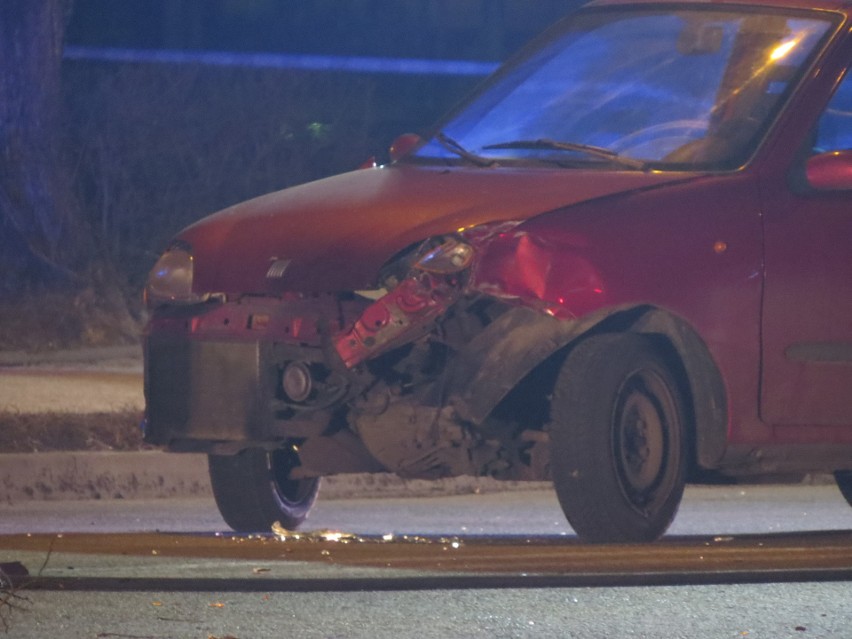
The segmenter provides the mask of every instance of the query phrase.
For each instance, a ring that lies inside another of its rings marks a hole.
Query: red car
[[[227,524],[240,531],[267,530],[275,520],[294,528],[307,516],[325,474],[389,471],[410,479],[469,475],[511,480],[552,479],[567,518],[582,539],[594,542],[648,541],[662,536],[675,515],[686,482],[806,472],[833,472],[846,499],[852,501],[852,104],[850,3],[830,1],[630,2],[594,2],[557,24],[491,77],[428,137],[402,136],[391,150],[393,162],[273,193],[226,209],[180,232],[152,270],[145,294],[152,314],[146,333],[146,441],[177,451],[207,452],[215,497]]]

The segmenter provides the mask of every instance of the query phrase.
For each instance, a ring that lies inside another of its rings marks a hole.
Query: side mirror
[[[424,141],[418,134],[408,133],[401,135],[394,140],[391,145],[389,150],[389,154],[391,161],[395,162],[407,156]]]
[[[817,190],[852,190],[852,151],[833,151],[813,156],[807,160],[805,169],[808,185]]]

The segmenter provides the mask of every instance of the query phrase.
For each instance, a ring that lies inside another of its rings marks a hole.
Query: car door
[[[763,358],[761,414],[764,421],[775,426],[790,425],[825,426],[852,425],[852,190],[843,188],[815,189],[807,185],[799,188],[789,182],[781,184],[764,183],[765,214],[765,283],[762,326]],[[818,121],[811,138],[814,142],[808,152],[811,157],[827,152],[852,150],[852,73],[847,73]],[[814,429],[794,431],[796,439],[802,441],[819,437]]]

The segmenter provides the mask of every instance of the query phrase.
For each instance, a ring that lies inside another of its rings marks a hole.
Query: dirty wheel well
[[[489,417],[489,421],[508,422],[523,425],[524,429],[546,430],[550,421],[550,406],[554,385],[563,363],[568,355],[578,344],[592,336],[607,333],[622,333],[637,332],[647,336],[661,356],[677,383],[683,400],[687,457],[686,461],[688,478],[698,469],[695,430],[695,401],[684,359],[671,337],[664,333],[637,329],[641,319],[651,308],[635,308],[609,316],[548,357],[523,379],[500,403]]]

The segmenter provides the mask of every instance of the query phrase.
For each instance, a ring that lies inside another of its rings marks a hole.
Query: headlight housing
[[[472,246],[455,237],[444,238],[440,245],[419,256],[414,265],[416,269],[437,275],[450,275],[463,271],[471,265],[474,257],[474,250]]]
[[[155,264],[149,274],[145,289],[145,301],[150,308],[166,304],[191,304],[204,301],[203,297],[192,293],[194,267],[192,254],[188,246],[174,245],[164,252]]]

